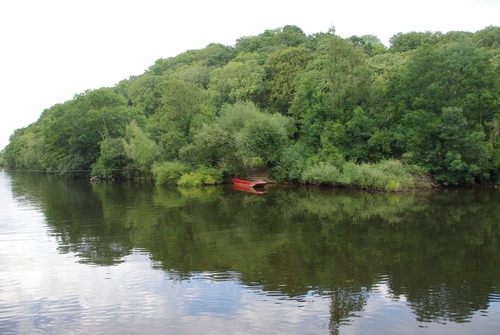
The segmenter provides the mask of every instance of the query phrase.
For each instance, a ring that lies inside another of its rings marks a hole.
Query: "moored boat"
[[[232,178],[232,181],[233,185],[237,185],[247,187],[251,187],[251,188],[255,187],[259,187],[263,186],[267,184],[267,182],[263,180],[253,180],[238,178]]]

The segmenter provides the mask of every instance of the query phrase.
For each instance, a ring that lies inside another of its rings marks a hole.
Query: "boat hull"
[[[249,187],[253,188],[254,187],[259,187],[263,186],[268,183],[267,182],[262,180],[249,180],[236,178],[232,178],[232,181],[234,185],[244,186],[245,187]]]

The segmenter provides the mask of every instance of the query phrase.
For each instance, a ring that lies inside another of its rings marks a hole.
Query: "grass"
[[[345,162],[340,167],[336,167],[328,163],[320,163],[307,167],[301,175],[301,182],[318,185],[322,184],[343,187],[369,189],[393,192],[407,191],[419,188],[430,188],[435,186],[431,178],[426,175],[425,171],[418,167],[413,165],[406,165],[397,160],[385,160],[373,164],[367,163],[357,164],[353,162]]]

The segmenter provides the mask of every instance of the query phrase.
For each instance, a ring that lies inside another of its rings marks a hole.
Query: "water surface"
[[[92,183],[86,180],[43,175],[0,171],[0,334],[111,334],[471,334],[497,334],[500,314],[499,190],[491,187],[449,189],[413,194],[376,194],[359,191],[299,187],[268,186],[266,195],[256,195],[233,190],[230,186],[191,189],[155,187],[147,183]]]

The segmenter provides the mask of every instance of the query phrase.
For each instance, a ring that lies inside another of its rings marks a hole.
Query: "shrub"
[[[376,188],[381,189],[385,188],[386,181],[388,176],[384,174],[384,172],[379,168],[377,164],[371,164],[365,163],[360,166],[361,168],[361,174],[359,182],[360,186],[364,188]]]
[[[161,163],[155,163],[153,166],[152,171],[156,184],[161,185],[165,184],[166,185],[176,185],[183,174],[189,171],[189,168],[181,163],[175,162],[165,162]]]
[[[183,174],[180,178],[177,183],[179,186],[190,187],[200,186],[205,185],[209,185],[220,184],[222,180],[222,175],[217,169],[209,167],[204,166],[200,166],[197,170],[187,173]]]
[[[323,163],[312,165],[305,169],[302,175],[302,181],[314,184],[326,184],[337,185],[347,187],[356,187],[368,189],[375,189],[384,190],[392,192],[415,189],[418,180],[425,180],[425,183],[418,183],[419,186],[426,187],[430,187],[433,185],[426,176],[423,170],[413,165],[405,165],[398,161],[394,160],[387,160],[372,164],[367,163],[359,164],[352,162],[345,162],[339,170],[333,164]]]
[[[152,165],[156,161],[160,154],[160,149],[158,145],[146,135],[134,120],[126,127],[126,131],[128,140],[123,140],[122,143],[126,155],[136,163],[137,167],[148,174],[150,173]]]
[[[202,166],[198,168],[197,172],[201,174],[202,176],[202,181],[203,185],[211,185],[220,184],[222,181],[222,175],[220,171],[214,168],[203,166]]]
[[[303,147],[299,143],[284,149],[280,159],[280,163],[278,165],[271,168],[270,172],[274,178],[282,180],[295,181],[301,180],[301,176],[306,166],[306,160]]]
[[[386,191],[392,192],[400,190],[401,186],[401,185],[398,181],[394,180],[389,180],[385,186]]]
[[[307,167],[303,172],[300,179],[304,182],[318,185],[323,184],[335,185],[338,179],[339,174],[339,170],[334,166],[330,164],[326,163],[318,163],[318,164]]]
[[[128,169],[125,167],[133,165],[133,161],[125,155],[122,139],[109,137],[100,143],[100,156],[96,163],[92,165],[92,177],[105,178],[120,178],[122,177],[129,178],[133,176],[135,171],[132,169]]]
[[[203,181],[202,176],[198,173],[194,171],[189,173],[183,174],[180,178],[177,183],[179,186],[190,187],[201,186],[203,185]]]
[[[345,186],[353,186],[358,185],[360,178],[361,173],[360,168],[361,167],[353,162],[347,162],[342,165],[342,171],[338,179],[338,183]]]

